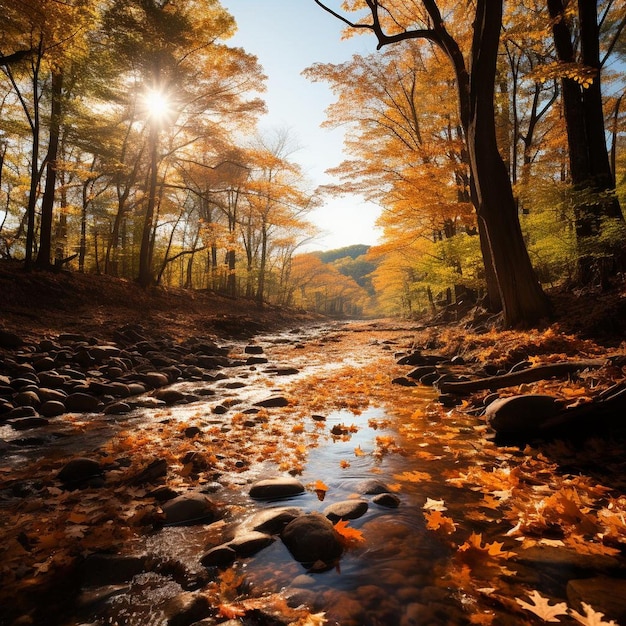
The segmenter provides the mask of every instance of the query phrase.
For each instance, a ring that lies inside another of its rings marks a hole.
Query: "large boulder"
[[[321,514],[314,512],[297,517],[286,526],[281,534],[281,539],[294,558],[308,568],[319,570],[330,568],[336,563],[343,553],[343,545],[340,537],[330,521]]]
[[[485,416],[488,423],[499,435],[514,437],[535,434],[546,421],[558,414],[562,408],[558,399],[549,395],[535,394],[529,394],[497,399],[487,406]]]

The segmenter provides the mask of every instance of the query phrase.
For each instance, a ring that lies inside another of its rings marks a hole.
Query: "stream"
[[[220,438],[243,447],[237,471],[221,474],[213,484],[199,484],[226,512],[223,519],[211,525],[171,526],[136,536],[119,546],[119,555],[149,555],[153,559],[180,564],[183,578],[164,571],[149,571],[106,578],[91,570],[73,609],[59,622],[61,626],[183,626],[197,622],[187,608],[171,611],[173,599],[201,594],[208,580],[219,580],[223,573],[202,567],[198,558],[262,508],[297,507],[305,512],[322,511],[330,504],[356,498],[368,499],[368,510],[348,525],[361,533],[363,540],[346,550],[336,568],[312,573],[294,560],[280,539],[248,558],[239,558],[231,568],[239,583],[227,598],[233,606],[252,598],[273,598],[274,610],[252,610],[231,617],[211,611],[197,625],[219,624],[278,625],[289,623],[275,607],[279,596],[291,607],[306,606],[314,616],[300,624],[343,626],[459,626],[465,624],[541,624],[513,600],[536,590],[552,598],[566,600],[566,587],[572,578],[623,571],[623,562],[606,565],[593,555],[582,565],[555,557],[548,540],[540,554],[522,560],[513,554],[520,542],[511,531],[516,523],[501,512],[515,489],[527,488],[519,478],[529,463],[546,468],[529,488],[537,500],[559,493],[565,484],[553,484],[549,462],[512,448],[499,449],[487,440],[481,419],[438,404],[436,391],[426,386],[403,387],[390,384],[392,379],[408,370],[395,364],[412,343],[411,329],[357,322],[308,328],[255,338],[269,364],[236,366],[211,384],[211,393],[203,402],[137,411],[112,424],[110,420],[88,433],[91,447],[118,436],[121,429],[151,432],[157,419],[166,424],[192,424],[213,434],[210,444],[219,448]],[[256,480],[292,474],[305,485],[324,484],[325,494],[309,487],[300,495],[273,501],[252,500],[247,493]],[[262,420],[241,422],[246,410],[266,396],[283,395],[291,400],[287,408],[267,408]],[[398,508],[377,505],[361,486],[371,480],[381,481],[399,500]],[[47,448],[57,455],[72,454],[72,438],[59,437]],[[187,381],[173,386],[181,392],[192,392],[199,384]],[[267,438],[273,438],[279,454],[266,454]],[[17,464],[29,461],[28,448],[12,459]],[[477,472],[492,481],[486,488],[477,487]],[[231,351],[242,354],[246,344],[234,343]],[[565,615],[561,624],[577,623]],[[200,583],[185,585],[196,576]],[[221,415],[215,407],[227,407]],[[504,542],[503,548],[487,548]]]

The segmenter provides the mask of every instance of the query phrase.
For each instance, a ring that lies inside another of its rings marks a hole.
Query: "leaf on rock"
[[[535,590],[529,594],[532,604],[518,598],[516,598],[516,602],[524,609],[533,613],[542,619],[547,622],[559,622],[558,616],[566,616],[568,607],[566,603],[562,602],[552,605],[549,604],[549,599],[544,597]]]
[[[606,621],[603,620],[604,614],[600,612],[595,611],[591,606],[584,602],[581,603],[585,614],[584,616],[573,609],[569,612],[576,621],[585,626],[620,626],[614,620]]]

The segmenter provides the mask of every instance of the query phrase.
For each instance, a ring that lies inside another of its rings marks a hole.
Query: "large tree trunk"
[[[479,0],[477,4],[472,53],[472,70],[470,78],[467,138],[478,203],[478,219],[483,222],[496,276],[506,325],[534,324],[550,314],[549,303],[535,275],[524,242],[508,172],[498,149],[495,127],[494,93],[497,56],[502,18],[502,2]]]
[[[589,248],[602,229],[602,221],[607,218],[624,221],[617,197],[614,193],[615,187],[606,146],[600,75],[599,36],[596,0],[578,0],[582,63],[594,71],[593,82],[584,89],[574,78],[562,77],[564,117],[566,122],[571,180],[576,191],[589,190],[596,194],[596,200],[580,202],[575,208],[576,232],[578,247],[578,281],[587,285],[596,275],[603,285],[610,275],[625,264],[624,254],[609,254],[613,262],[600,264]],[[576,57],[569,26],[565,17],[563,0],[546,0],[553,23],[553,35],[558,59],[565,63],[576,63]]]
[[[36,265],[41,268],[47,269],[51,268],[53,212],[56,184],[58,149],[59,145],[62,108],[61,102],[63,81],[63,76],[61,70],[53,70],[51,82],[51,115],[49,133],[49,144],[46,159],[46,180],[41,209],[40,241]]]

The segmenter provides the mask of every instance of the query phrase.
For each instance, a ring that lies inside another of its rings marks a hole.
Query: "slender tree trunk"
[[[59,70],[53,70],[51,81],[51,115],[49,133],[49,144],[46,159],[46,179],[41,208],[40,241],[36,265],[41,268],[46,269],[51,268],[53,212],[56,184],[58,149],[59,145],[61,122],[62,106],[61,102],[63,82],[63,73]]]
[[[158,154],[158,130],[156,122],[152,121],[150,128],[150,171],[148,184],[149,190],[143,225],[140,251],[139,256],[139,262],[138,283],[144,288],[150,286],[153,282],[152,268],[151,264],[152,234],[156,200]]]

